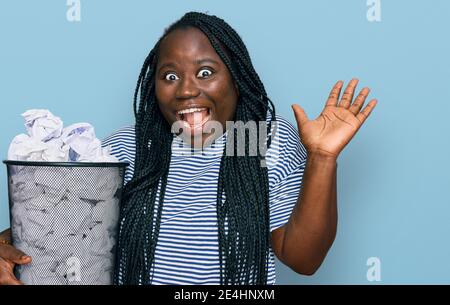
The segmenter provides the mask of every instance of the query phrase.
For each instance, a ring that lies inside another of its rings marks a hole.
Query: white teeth
[[[207,109],[208,108],[188,108],[190,109],[186,109],[176,112],[179,114],[183,114],[197,112],[203,111]]]

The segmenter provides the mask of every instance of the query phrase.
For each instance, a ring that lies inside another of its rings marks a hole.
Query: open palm
[[[358,79],[352,79],[348,85],[339,103],[339,99],[340,93],[343,86],[343,81],[338,81],[333,88],[322,112],[315,120],[309,120],[303,109],[297,105],[293,105],[293,108],[297,122],[300,135],[302,142],[309,153],[319,153],[331,156],[336,158],[343,149],[350,141],[367,118],[378,102],[374,99],[370,101],[362,111],[361,110],[370,91],[370,88],[363,88],[352,104],[355,89],[358,83]]]

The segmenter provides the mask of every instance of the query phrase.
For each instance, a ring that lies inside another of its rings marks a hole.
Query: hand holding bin
[[[77,123],[64,128],[62,120],[45,109],[33,109],[22,113],[28,134],[20,134],[13,139],[8,150],[8,160],[3,162],[7,165],[11,228],[13,245],[20,250],[32,257],[32,264],[16,266],[15,272],[18,279],[27,284],[112,284],[116,239],[118,227],[119,207],[126,163],[117,162],[117,158],[110,154],[110,147],[103,147],[100,140],[96,138],[93,126],[87,123]]]
[[[121,162],[107,163],[77,162],[53,162],[11,161],[4,161],[7,167],[9,200],[12,240],[14,246],[32,257],[32,263],[15,267],[16,276],[25,284],[52,284],[69,285],[112,284],[114,268],[115,248],[118,229],[119,207],[126,163]]]

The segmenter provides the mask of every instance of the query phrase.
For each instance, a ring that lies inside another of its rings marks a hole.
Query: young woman
[[[336,162],[339,154],[364,122],[377,103],[374,99],[362,109],[370,90],[364,87],[354,101],[354,94],[358,81],[351,80],[339,101],[343,82],[336,82],[320,116],[310,121],[301,107],[293,105],[299,132],[288,122],[275,114],[275,110],[251,62],[247,49],[238,34],[221,18],[191,11],[169,27],[146,58],[138,79],[134,100],[136,122],[134,126],[120,130],[103,141],[120,160],[129,162],[122,202],[115,277],[116,284],[273,284],[275,280],[274,255],[298,273],[311,275],[319,268],[334,240],[337,226],[336,179]],[[12,271],[14,265],[30,263],[32,258],[9,245],[9,231],[2,233],[0,248],[0,282],[4,284],[19,284]],[[266,138],[262,129],[257,129],[257,139],[267,139],[267,153],[262,149],[251,155],[252,135],[230,127],[226,122],[263,123],[268,133]],[[219,134],[205,127],[211,122],[222,128]],[[190,140],[200,139],[202,148],[193,147]],[[247,141],[238,142],[238,134],[244,134]],[[245,155],[235,154],[242,144]],[[183,127],[184,138],[180,135],[176,124]],[[226,150],[231,143],[235,149]]]

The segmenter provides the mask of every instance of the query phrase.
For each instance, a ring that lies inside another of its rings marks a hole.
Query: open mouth
[[[181,120],[185,122],[189,125],[191,129],[197,129],[202,127],[210,118],[210,109],[206,107],[196,108],[192,107],[194,108],[189,108],[181,110],[176,112],[176,116],[178,120]]]

